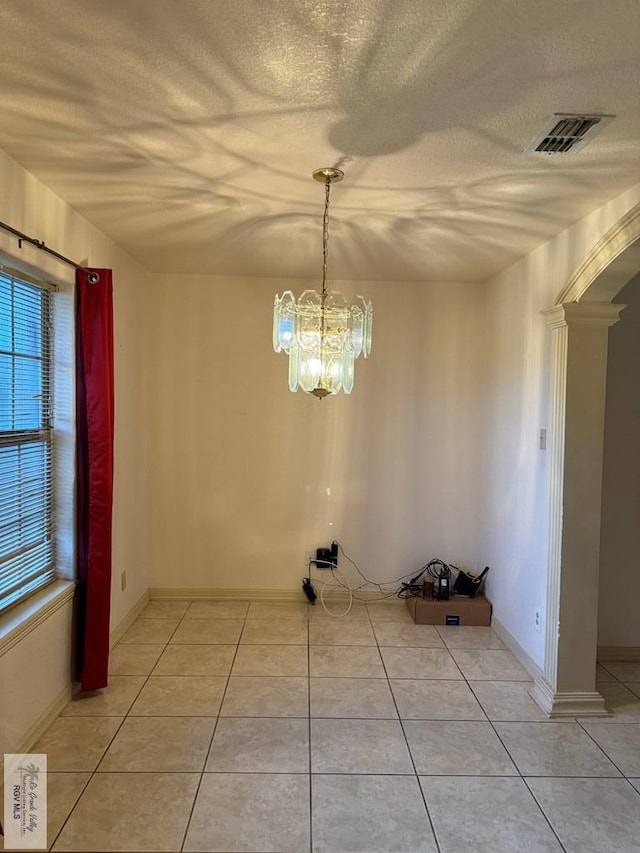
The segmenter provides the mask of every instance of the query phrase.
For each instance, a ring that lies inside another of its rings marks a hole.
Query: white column
[[[551,426],[550,519],[544,678],[536,679],[532,695],[550,717],[605,714],[603,698],[595,691],[595,670],[597,643],[598,581],[604,425],[608,328],[617,322],[624,306],[605,302],[566,303],[544,312],[554,337]]]

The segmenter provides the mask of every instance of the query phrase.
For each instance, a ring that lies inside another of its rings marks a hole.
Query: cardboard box
[[[453,595],[448,601],[428,600],[418,597],[407,599],[407,605],[415,624],[482,626],[489,626],[491,622],[492,605],[481,595],[477,593],[474,598]]]

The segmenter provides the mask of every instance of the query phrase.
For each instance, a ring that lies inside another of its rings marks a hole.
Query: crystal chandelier
[[[276,352],[283,350],[289,355],[289,388],[293,393],[300,388],[320,399],[328,395],[337,395],[342,389],[346,395],[352,392],[354,381],[354,361],[362,353],[366,359],[370,355],[373,308],[371,302],[358,295],[350,305],[339,292],[327,293],[326,278],[328,247],[328,215],[331,184],[343,180],[344,172],[333,168],[324,168],[313,172],[313,178],[325,184],[325,200],[323,222],[323,247],[322,288],[320,294],[315,290],[304,290],[297,302],[291,290],[275,296],[274,304],[273,344]]]

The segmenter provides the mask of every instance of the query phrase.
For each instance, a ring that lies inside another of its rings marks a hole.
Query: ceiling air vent
[[[605,126],[616,116],[610,115],[588,115],[555,113],[531,143],[524,149],[525,153],[534,154],[542,153],[551,154],[564,154],[577,151],[585,145]]]

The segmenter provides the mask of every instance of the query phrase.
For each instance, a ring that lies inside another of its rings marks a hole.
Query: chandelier
[[[371,302],[366,302],[362,296],[356,296],[350,305],[339,292],[327,292],[326,283],[330,188],[332,183],[341,182],[345,174],[340,169],[325,168],[313,171],[313,179],[325,184],[325,200],[323,222],[323,245],[322,286],[320,294],[315,290],[305,290],[297,301],[291,290],[276,296],[274,302],[273,344],[276,352],[285,351],[289,357],[289,388],[293,393],[299,388],[321,399],[328,395],[337,395],[342,389],[346,395],[351,393],[354,383],[354,362],[362,353],[366,359],[370,355],[373,310]]]

